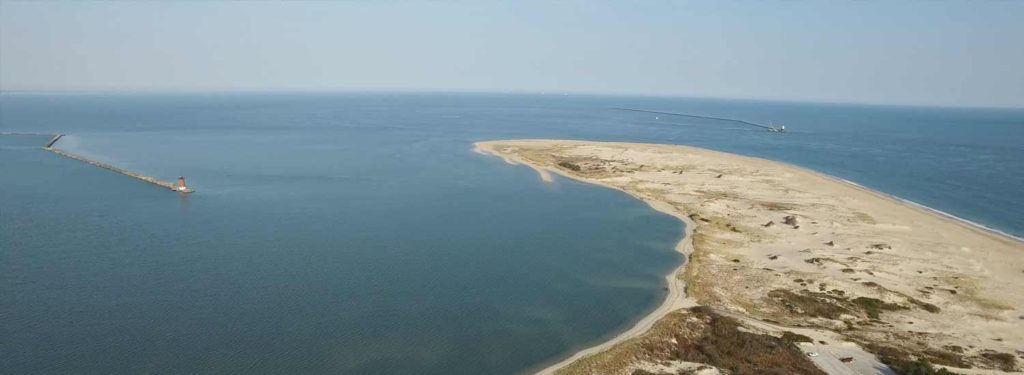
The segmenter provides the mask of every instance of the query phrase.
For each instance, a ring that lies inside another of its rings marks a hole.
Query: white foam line
[[[841,182],[882,195],[888,198],[901,202],[946,218],[951,219],[981,230],[991,233],[1015,239],[1024,242],[1024,238],[993,228],[984,225],[922,204],[871,188],[846,179],[829,175],[822,173],[818,173],[827,176]]]

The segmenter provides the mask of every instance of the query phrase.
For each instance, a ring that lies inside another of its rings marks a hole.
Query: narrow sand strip
[[[940,212],[830,176],[783,163],[683,146],[547,140],[479,142],[476,151],[590,183],[621,190],[687,223],[687,235],[675,249],[687,255],[687,264],[668,276],[670,292],[664,303],[632,328],[595,347],[588,348],[540,372],[573,371],[572,367],[579,359],[594,356],[643,333],[669,312],[699,303],[747,321],[751,326],[808,327],[855,342],[841,345],[844,352],[866,346],[900,357],[916,357],[951,366],[1010,370],[1016,366],[1013,358],[1024,356],[1024,292],[1024,245],[1020,240]],[[683,279],[688,286],[689,296],[682,296]]]

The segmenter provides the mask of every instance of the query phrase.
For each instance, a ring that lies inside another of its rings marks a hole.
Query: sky
[[[1024,1],[963,2],[874,1],[856,2],[514,1],[218,2],[183,1],[165,2],[49,2],[0,0],[0,91],[469,91],[615,94],[947,106],[1024,107]]]

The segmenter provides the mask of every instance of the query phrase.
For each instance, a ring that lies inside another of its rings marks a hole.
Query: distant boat
[[[781,133],[785,132],[785,125],[775,126],[771,122],[767,128],[768,132],[777,132]]]
[[[658,114],[661,115],[668,115],[692,118],[715,120],[720,121],[738,123],[743,125],[756,127],[768,130],[770,132],[776,132],[781,133],[786,132],[784,125],[776,126],[773,125],[767,126],[742,120],[721,117],[707,116],[691,114],[656,111],[619,107],[611,108],[615,110],[637,112]],[[661,116],[655,116],[655,120],[659,120]]]

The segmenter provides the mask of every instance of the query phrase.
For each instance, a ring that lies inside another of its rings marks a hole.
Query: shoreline
[[[683,262],[677,267],[664,276],[668,290],[663,301],[653,310],[642,317],[627,329],[595,345],[584,348],[557,362],[547,365],[535,373],[539,375],[553,374],[557,371],[582,358],[609,349],[617,344],[639,336],[646,332],[658,321],[673,311],[680,309],[698,306],[696,302],[685,293],[686,283],[680,277],[683,273],[693,251],[693,229],[695,225],[688,217],[675,215],[667,210],[659,208],[641,199],[648,206],[657,211],[680,219],[684,226],[683,236],[673,249],[684,256]],[[611,187],[616,190],[621,191],[637,199],[634,195],[617,188]]]
[[[782,163],[791,167],[803,169],[808,172],[817,174],[825,178],[832,179],[840,183],[845,183],[868,193],[874,194],[886,199],[892,200],[894,203],[901,204],[927,212],[942,218],[948,219],[975,229],[990,235],[1006,237],[1019,242],[1024,243],[1024,238],[1013,234],[972,221],[938,209],[933,208],[917,202],[876,190],[849,180],[815,171],[802,167],[786,163]]]
[[[550,169],[532,164],[514,155],[503,155],[479,142],[475,142],[473,151],[482,155],[498,157],[510,165],[524,165],[537,172],[541,181],[548,183],[553,182],[551,173],[573,180],[619,191],[639,200],[654,210],[674,217],[680,220],[684,226],[683,236],[673,249],[684,256],[683,262],[664,276],[668,290],[662,302],[654,309],[641,317],[627,329],[618,333],[611,333],[611,338],[568,354],[532,367],[523,372],[541,375],[550,375],[584,357],[601,352],[629,339],[637,337],[649,330],[656,322],[673,311],[699,305],[685,293],[686,283],[680,277],[690,259],[693,249],[693,232],[696,225],[689,217],[664,204],[656,205],[628,191],[604,183],[579,179],[556,169]]]
[[[544,181],[551,181],[545,174],[554,173],[573,180],[618,190],[644,202],[653,209],[680,219],[685,225],[684,236],[674,249],[686,257],[683,263],[666,276],[669,287],[665,300],[655,309],[641,318],[629,328],[616,334],[609,339],[577,351],[556,361],[536,366],[542,368],[536,374],[552,374],[571,365],[579,359],[599,353],[646,332],[653,324],[671,312],[686,307],[698,306],[694,296],[685,294],[686,281],[681,280],[692,260],[691,256],[694,251],[694,231],[698,226],[690,218],[688,213],[663,201],[641,195],[593,178],[574,175],[550,164],[526,160],[513,152],[501,152],[494,147],[503,144],[523,144],[538,143],[546,145],[559,144],[613,145],[624,147],[677,147],[681,150],[693,150],[723,158],[732,158],[753,164],[770,163],[831,181],[897,205],[970,230],[976,234],[1007,244],[1024,248],[1024,239],[1002,231],[908,200],[863,186],[854,182],[796,165],[761,158],[681,145],[663,145],[617,142],[601,142],[558,140],[504,140],[474,142],[474,152],[500,157],[510,164],[523,164],[537,171]],[[764,323],[752,315],[744,318]]]

